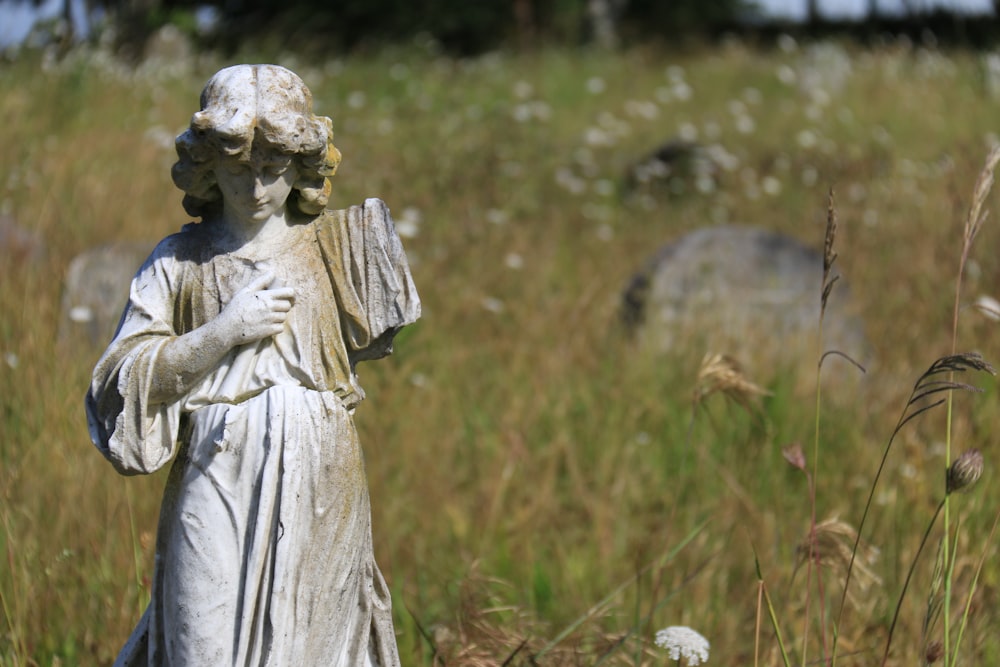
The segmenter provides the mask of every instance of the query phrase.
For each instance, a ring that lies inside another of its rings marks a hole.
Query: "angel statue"
[[[342,155],[333,144],[332,120],[313,114],[311,93],[297,74],[275,65],[240,65],[221,70],[208,81],[189,128],[175,140],[178,159],[171,172],[188,214],[199,219],[160,242],[135,276],[117,332],[96,366],[85,404],[92,441],[120,474],[150,474],[172,461],[159,520],[150,604],[118,657],[116,665],[185,666],[398,667],[389,591],[373,556],[370,504],[363,458],[352,415],[364,396],[355,371],[357,363],[389,355],[396,332],[420,316],[420,304],[401,243],[385,204],[376,198],[344,210],[327,210],[331,181]]]

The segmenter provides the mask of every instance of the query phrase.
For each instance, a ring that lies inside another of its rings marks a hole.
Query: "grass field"
[[[668,662],[652,636],[668,625],[689,625],[710,639],[712,665],[783,664],[821,664],[838,633],[836,665],[879,665],[906,576],[944,491],[946,463],[973,446],[985,455],[984,478],[968,492],[949,497],[949,544],[957,548],[951,578],[936,571],[944,517],[934,523],[903,600],[888,665],[918,665],[948,624],[952,652],[964,617],[968,622],[953,664],[1000,664],[1000,577],[992,528],[1000,510],[996,471],[997,387],[990,374],[970,371],[957,378],[980,387],[907,423],[894,440],[874,494],[846,605],[840,614],[846,563],[884,450],[917,379],[937,359],[957,349],[1000,362],[998,324],[971,306],[981,296],[1000,297],[1000,226],[988,218],[971,248],[961,289],[956,341],[952,329],[963,229],[977,178],[998,130],[999,106],[980,56],[891,42],[870,52],[826,44],[818,67],[813,47],[783,40],[779,49],[732,43],[676,52],[642,48],[615,55],[558,49],[453,61],[424,45],[326,62],[266,56],[298,72],[314,92],[317,111],[332,118],[343,158],[331,207],[382,197],[400,222],[424,307],[424,319],[398,339],[395,355],[360,371],[369,398],[357,412],[372,494],[376,555],[393,591],[399,644],[404,665],[656,665]],[[87,248],[116,239],[158,240],[187,222],[171,179],[172,137],[186,126],[204,82],[223,62],[207,57],[187,67],[130,72],[100,55],[80,53],[56,64],[32,55],[0,66],[0,212],[41,241],[41,255],[9,242],[0,252],[0,659],[3,665],[109,665],[144,608],[163,476],[121,479],[90,444],[81,401],[100,350],[56,345],[61,284],[70,258]],[[726,221],[764,226],[822,248],[830,187],[835,193],[838,262],[867,326],[874,353],[861,391],[831,385],[815,400],[815,364],[780,368],[755,380],[771,393],[742,405],[717,392],[692,404],[704,353],[697,340],[671,356],[652,356],[624,340],[616,323],[621,290],[654,249],[685,231]],[[727,158],[717,186],[675,197],[656,187],[623,199],[620,186],[627,166],[663,141],[679,135],[724,148]],[[815,491],[782,454],[801,442]],[[758,563],[782,638],[759,601]],[[946,625],[943,579],[952,581]],[[811,534],[821,575],[808,557]]]

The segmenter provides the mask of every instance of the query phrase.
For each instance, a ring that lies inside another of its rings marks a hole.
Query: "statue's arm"
[[[195,329],[178,335],[174,318],[178,295],[176,282],[182,272],[174,265],[170,246],[152,256],[133,283],[129,304],[115,338],[97,365],[85,403],[92,441],[122,474],[143,474],[153,472],[170,460],[176,450],[181,414],[181,400],[234,346],[263,338],[281,329],[293,298],[292,289],[268,289],[273,278],[263,276],[244,287],[216,317]]]
[[[416,321],[420,315],[420,303],[403,249],[386,205],[379,199],[369,199],[361,206],[354,206],[342,211],[331,211],[320,229],[319,240],[337,300],[337,305],[346,341],[353,361],[376,359],[390,353],[393,336],[403,327]]]

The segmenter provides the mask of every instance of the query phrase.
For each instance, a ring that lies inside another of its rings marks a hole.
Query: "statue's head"
[[[176,148],[179,158],[172,171],[174,183],[185,192],[184,207],[189,214],[200,217],[221,204],[222,195],[215,180],[215,167],[218,159],[250,160],[252,147],[276,150],[296,157],[298,174],[290,204],[306,214],[316,215],[326,206],[331,190],[330,178],[335,172],[342,156],[333,144],[332,120],[312,113],[312,94],[299,77],[283,67],[272,65],[238,65],[221,70],[208,81],[201,95],[201,110],[193,115],[189,129],[176,138]]]

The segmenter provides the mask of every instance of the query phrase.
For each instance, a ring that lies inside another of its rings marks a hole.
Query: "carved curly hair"
[[[298,174],[289,203],[307,215],[317,215],[326,207],[331,191],[330,177],[334,174],[342,156],[334,144],[331,118],[313,115],[311,93],[299,77],[283,67],[272,65],[238,65],[221,70],[210,79],[201,94],[200,110],[193,115],[189,129],[176,138],[175,146],[179,158],[172,168],[173,181],[185,194],[182,204],[189,215],[203,217],[221,207],[222,194],[216,182],[215,165],[219,155],[248,161],[253,144],[262,144],[296,158]]]

